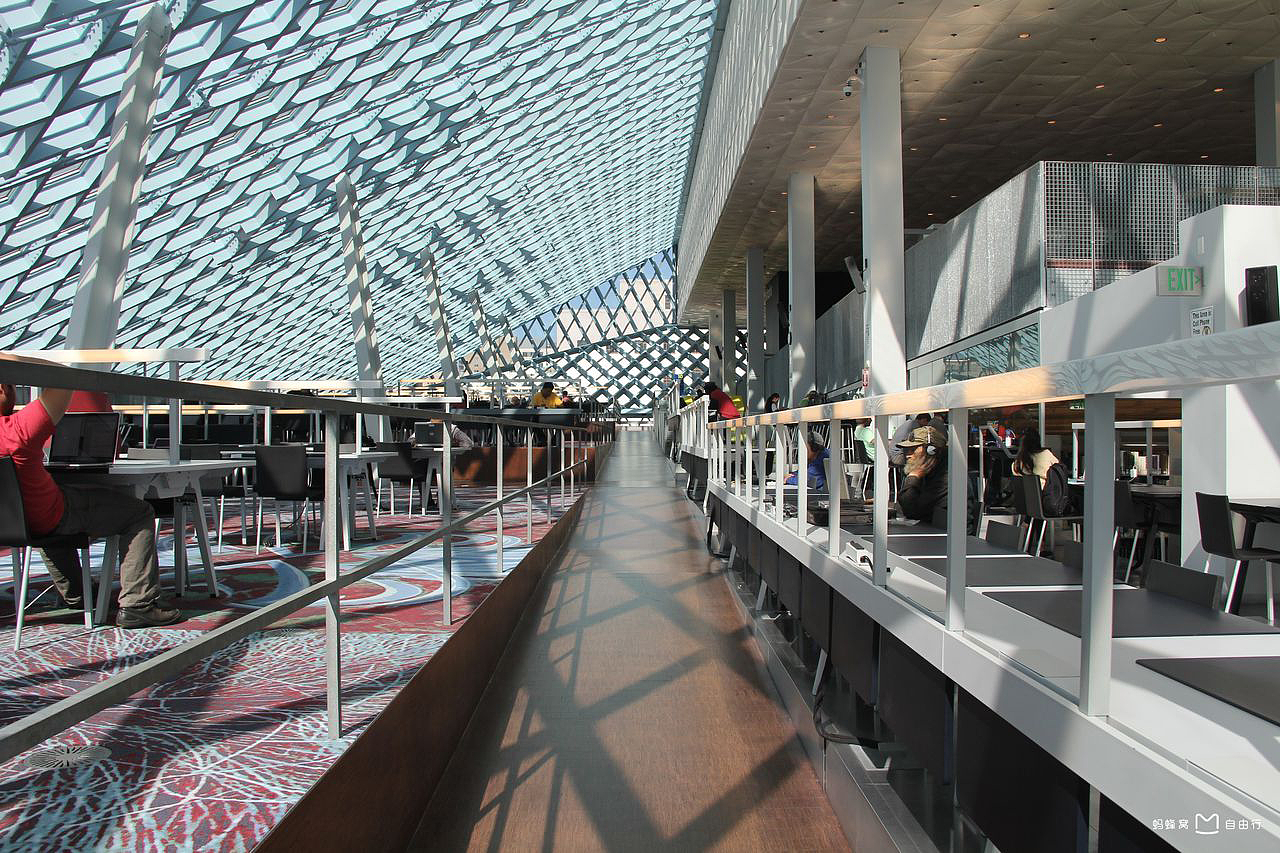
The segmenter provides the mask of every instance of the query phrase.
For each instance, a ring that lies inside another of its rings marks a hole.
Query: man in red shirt
[[[13,385],[0,385],[0,454],[12,457],[16,468],[28,527],[33,535],[62,535],[85,534],[93,538],[120,536],[120,572],[121,588],[116,625],[127,628],[168,625],[181,619],[179,611],[160,603],[158,569],[154,533],[155,512],[147,502],[107,487],[74,483],[59,487],[44,466],[44,445],[67,410],[72,394],[70,390],[44,389],[39,398],[15,414],[16,395]],[[42,552],[58,591],[69,606],[80,607],[83,601],[79,556],[74,548],[50,548]]]
[[[703,390],[710,399],[710,411],[722,419],[740,418],[740,413],[730,397],[713,382],[706,382]]]

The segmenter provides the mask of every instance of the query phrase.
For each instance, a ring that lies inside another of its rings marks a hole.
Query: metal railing
[[[461,416],[434,410],[402,408],[339,398],[302,396],[199,383],[158,379],[16,359],[0,359],[0,382],[46,388],[66,388],[154,398],[320,411],[324,421],[324,580],[129,668],[75,694],[0,728],[0,762],[16,755],[208,657],[315,602],[324,600],[327,731],[336,741],[341,735],[340,591],[440,540],[443,547],[443,621],[452,624],[452,534],[478,518],[496,513],[499,569],[503,570],[503,507],[524,499],[531,542],[535,491],[545,488],[548,522],[552,519],[552,486],[558,481],[562,499],[577,497],[578,469],[587,470],[587,444],[576,439],[582,429],[468,414]],[[497,498],[459,517],[453,517],[452,442],[449,429],[443,429],[442,473],[440,480],[441,526],[348,572],[339,572],[340,503],[339,498],[339,418],[343,415],[418,417],[425,421],[490,424],[526,430],[526,485],[508,493],[505,488],[502,461],[504,450],[503,430],[496,429]],[[538,429],[546,432],[547,477],[533,479],[533,436]],[[551,458],[555,446],[559,448],[559,468],[553,472]]]
[[[842,458],[843,421],[872,417],[879,449],[890,446],[889,416],[944,411],[948,414],[948,494],[967,495],[969,410],[1084,398],[1086,431],[1085,471],[1113,471],[1115,395],[1223,385],[1280,378],[1280,323],[1264,325],[949,384],[705,424],[690,419],[682,436],[693,448],[707,441],[710,482],[765,509],[765,449],[770,440],[775,449],[773,518],[783,525],[783,475],[791,457],[785,432],[797,424],[794,461],[797,471],[804,471],[810,424],[829,424],[831,458]],[[1083,539],[1085,546],[1079,694],[1070,697],[1087,716],[1108,714],[1111,673],[1114,495],[1112,477],[1086,477]],[[948,631],[963,632],[965,625],[967,501],[948,501],[944,624]],[[919,605],[888,586],[888,453],[876,452],[874,466],[873,538],[871,584],[919,609]],[[839,507],[844,477],[828,478],[829,513],[825,552],[838,562],[844,554]],[[806,540],[808,485],[803,475],[797,477],[797,514],[791,530]],[[1061,690],[1041,679],[1049,689]]]
[[[711,451],[711,439],[708,427],[709,413],[709,398],[705,396],[695,398],[690,404],[679,409],[678,414],[680,419],[679,438],[680,450],[701,458],[709,458]]]

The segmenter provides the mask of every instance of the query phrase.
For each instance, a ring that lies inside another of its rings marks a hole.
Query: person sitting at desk
[[[808,488],[819,490],[826,490],[826,473],[824,461],[829,458],[829,451],[818,437],[810,435],[807,456],[808,461],[807,472],[807,480]],[[785,481],[785,485],[797,485],[797,472],[792,472]]]
[[[875,459],[875,446],[876,434],[870,418],[858,420],[853,435],[855,440],[862,443],[867,458],[869,462],[874,463]]]
[[[39,397],[15,415],[16,393],[12,385],[0,385],[0,455],[10,456],[15,464],[27,522],[32,535],[87,535],[93,538],[120,536],[120,571],[121,589],[116,624],[124,629],[168,625],[180,620],[181,612],[160,602],[159,572],[155,544],[155,512],[147,502],[128,494],[99,485],[69,484],[59,488],[44,466],[43,448],[66,411],[72,396],[71,390],[43,388]],[[82,590],[80,559],[75,548],[59,547],[41,551],[58,592],[69,607],[79,608],[92,590]]]
[[[1059,461],[1053,453],[1043,446],[1039,432],[1034,428],[1027,428],[1021,435],[1017,454],[1011,465],[1012,473],[1017,476],[1034,473],[1038,477],[1041,489],[1043,491],[1050,468]]]
[[[889,446],[889,461],[891,465],[902,466],[906,460],[906,454],[901,450],[902,442],[907,441],[915,430],[928,425],[931,418],[930,413],[922,413],[914,417],[908,417],[895,431]]]
[[[940,509],[944,518],[947,501],[946,439],[940,431],[931,426],[922,426],[915,429],[907,440],[900,442],[898,446],[906,456],[903,469],[904,477],[899,489],[898,502],[903,515],[909,518],[927,522],[934,522]]]
[[[704,392],[709,399],[710,405],[710,411],[713,417],[725,420],[740,417],[740,412],[727,393],[719,389],[716,383],[707,381],[704,385]]]
[[[560,408],[563,403],[562,399],[555,391],[554,383],[548,381],[543,383],[540,390],[533,397],[530,404],[532,408]]]

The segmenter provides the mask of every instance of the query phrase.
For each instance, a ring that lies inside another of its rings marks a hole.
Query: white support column
[[[348,299],[348,311],[353,333],[358,379],[383,383],[367,264],[365,259],[362,231],[354,185],[347,174],[343,174],[336,179],[333,186],[340,225]],[[363,427],[380,441],[390,441],[390,423],[386,417],[368,416],[363,418]],[[385,396],[386,391],[384,386],[379,389],[378,396]],[[365,396],[363,389],[357,396]]]
[[[765,294],[764,317],[764,334],[763,339],[764,353],[766,357],[776,354],[783,345],[780,328],[780,312],[779,308],[781,300],[780,285],[775,278],[773,285],[766,287]],[[772,389],[781,393],[781,389]]]
[[[1083,714],[1094,716],[1108,715],[1113,624],[1113,568],[1115,409],[1115,395],[1088,395],[1085,399],[1085,498],[1083,539],[1085,546],[1085,561],[1081,625],[1079,706]]]
[[[421,256],[421,262],[424,273],[426,299],[431,315],[431,319],[441,366],[441,376],[445,383],[446,395],[452,397],[458,396],[459,390],[457,367],[453,354],[441,292],[434,259],[429,250],[424,249]]]
[[[487,374],[496,367],[493,351],[492,341],[489,334],[480,295],[478,291],[473,290],[470,294],[474,322],[479,341],[479,350],[482,366],[482,371]]]
[[[843,424],[841,420],[833,419],[829,425],[829,459],[827,483],[829,499],[828,508],[828,554],[838,561],[841,553],[842,533],[840,521],[844,481]]]
[[[969,412],[967,408],[958,408],[950,411],[948,423],[948,482],[946,604],[945,626],[950,631],[964,631],[964,616],[966,580],[966,548],[968,513],[967,501],[968,491],[968,448]]]
[[[888,453],[883,450],[889,447],[892,433],[889,427],[889,416],[877,415],[873,420],[876,437],[876,451],[874,463],[873,538],[873,583],[877,586],[886,586],[888,581],[888,568],[887,559],[889,474]]]
[[[1273,167],[1280,166],[1280,60],[1273,60],[1255,71],[1254,76],[1255,164]]]
[[[864,351],[870,364],[872,396],[906,389],[904,286],[905,279],[900,57],[897,48],[870,46],[865,49],[859,65],[861,79],[860,124],[864,273],[867,289],[864,303],[866,339]]]
[[[795,407],[810,390],[816,387],[816,328],[815,249],[814,175],[807,173],[794,173],[788,179],[788,262],[790,350],[790,406]]]
[[[721,363],[722,375],[722,386],[726,392],[732,396],[737,390],[737,292],[727,288],[722,290],[722,305],[721,314],[722,326],[721,335],[723,350]]]
[[[81,270],[65,338],[67,349],[98,349],[114,347],[129,253],[136,222],[138,199],[146,163],[148,143],[154,121],[156,102],[166,49],[171,35],[170,20],[158,2],[140,20],[126,67],[125,80],[112,125],[111,135],[97,192],[88,239],[81,261]]]
[[[746,294],[748,349],[746,403],[746,411],[751,413],[763,411],[765,395],[764,384],[765,354],[764,331],[764,286],[763,249],[758,247],[749,248],[746,255]]]
[[[709,381],[723,387],[723,320],[721,311],[713,310],[710,314],[708,326],[708,359],[707,368]]]

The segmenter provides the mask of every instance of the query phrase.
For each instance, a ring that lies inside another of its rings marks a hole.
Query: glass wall
[[[908,384],[910,388],[924,387],[1008,372],[1040,365],[1040,343],[1038,322],[1028,326],[913,367],[908,372]]]

